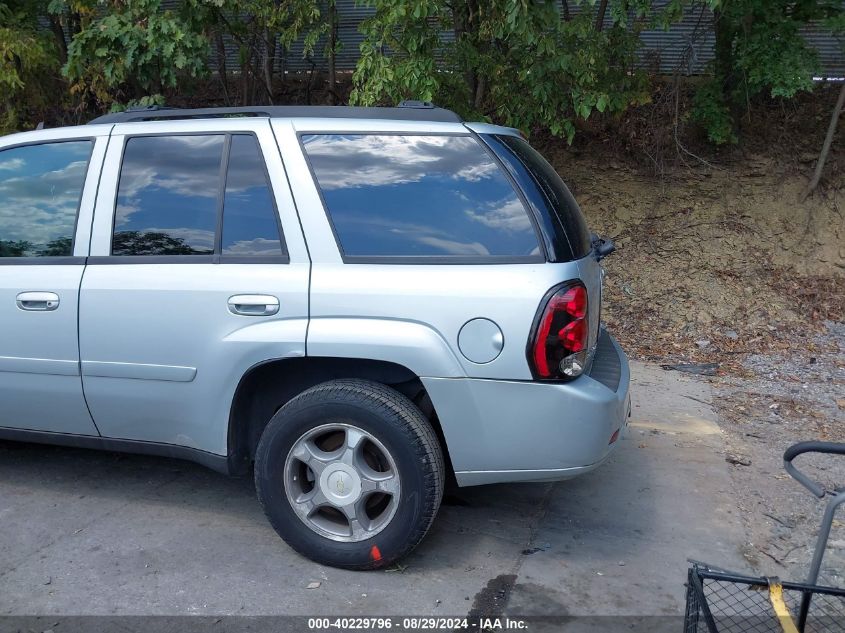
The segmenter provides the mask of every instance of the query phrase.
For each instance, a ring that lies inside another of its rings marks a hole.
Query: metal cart
[[[819,585],[819,575],[837,508],[845,502],[845,488],[828,490],[795,467],[792,462],[797,456],[807,453],[845,455],[845,443],[817,442],[802,442],[789,447],[784,454],[784,468],[792,477],[820,499],[829,497],[807,579],[805,583],[783,582],[776,578],[751,577],[733,573],[694,561],[688,572],[687,596],[684,633],[845,633],[845,589]]]

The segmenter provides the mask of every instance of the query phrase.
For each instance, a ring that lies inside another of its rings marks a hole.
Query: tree
[[[73,249],[73,239],[70,237],[61,237],[50,241],[41,250],[40,248],[39,256],[68,256],[72,255]]]
[[[50,37],[38,28],[39,3],[16,0],[0,0],[0,91],[3,95],[0,101],[0,134],[11,132],[18,128],[21,118],[34,118],[34,111],[45,109],[51,103],[49,99],[51,79],[59,66],[57,52]]]
[[[646,25],[651,3],[647,0],[605,0],[594,13],[591,4],[579,6],[579,12],[570,12],[568,4],[564,8],[568,19],[561,20],[560,8],[550,0],[367,0],[376,13],[361,26],[365,39],[353,78],[352,102],[364,105],[396,102],[403,99],[436,100],[466,116],[493,118],[527,131],[540,126],[571,140],[575,132],[575,119],[587,119],[593,111],[619,113],[631,104],[644,103],[648,98],[647,77],[635,67],[635,56],[639,43],[639,30]],[[443,36],[447,31],[455,35],[451,42]]]
[[[139,231],[122,231],[115,233],[113,248],[114,253],[130,255],[182,255],[209,254],[208,251],[194,249],[181,238],[175,237],[163,232]]]
[[[827,21],[843,13],[843,6],[840,0],[707,0],[714,11],[715,55],[712,79],[702,85],[695,96],[693,116],[706,130],[710,140],[717,144],[737,142],[739,119],[754,97],[765,94],[773,98],[791,98],[800,92],[813,90],[813,77],[818,71],[818,55],[801,33],[801,28],[813,21]]]
[[[843,84],[840,90],[838,98],[830,119],[828,128],[813,176],[810,181],[806,190],[802,195],[801,202],[805,201],[812,193],[816,188],[820,182],[826,160],[836,131],[837,125],[845,104],[845,84]]]
[[[183,79],[205,75],[209,49],[208,39],[175,11],[161,9],[161,0],[106,0],[108,10],[104,15],[94,11],[94,0],[71,0],[50,3],[54,13],[69,11],[83,16],[83,23],[69,45],[63,73],[71,83],[70,92],[85,99],[90,98],[102,107],[131,102],[162,102],[165,89],[175,87]]]
[[[827,131],[817,162],[814,174],[801,198],[803,203],[813,192],[820,182],[825,164],[837,127],[839,119],[845,105],[845,84],[842,85],[836,104],[832,112]],[[826,25],[840,40],[845,32],[845,11],[830,15],[826,21]],[[845,53],[845,46],[841,47]]]
[[[336,73],[336,61],[341,45],[338,38],[339,21],[336,0],[326,0],[326,15],[327,41],[325,53],[328,61],[328,85],[332,104],[337,104],[338,98],[336,91],[337,82]]]
[[[360,55],[353,77],[353,88],[350,99],[351,104],[370,105],[387,102],[393,104],[404,99],[432,100],[436,98],[444,105],[460,109],[461,99],[457,94],[460,89],[459,81],[447,71],[459,70],[447,60],[439,70],[436,61],[436,53],[445,46],[442,40],[442,31],[449,23],[451,15],[446,2],[442,0],[366,0],[375,10],[375,14],[361,23],[360,28],[365,38],[360,49]]]
[[[32,250],[32,244],[27,241],[0,240],[0,257],[24,257]]]
[[[331,10],[336,6],[334,0],[186,0],[183,11],[184,18],[192,23],[194,30],[214,39],[219,73],[228,102],[229,88],[226,72],[225,45],[227,41],[236,47],[241,80],[240,93],[242,106],[257,103],[274,103],[274,86],[280,55],[288,53],[295,42],[302,41],[304,56],[312,55],[319,40],[330,31]]]

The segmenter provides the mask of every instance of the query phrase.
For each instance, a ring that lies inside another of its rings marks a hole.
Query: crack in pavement
[[[479,631],[479,618],[494,618],[502,616],[510,598],[526,556],[525,552],[533,550],[539,527],[548,514],[549,507],[553,493],[559,487],[560,482],[548,484],[540,503],[529,524],[529,535],[526,540],[518,549],[509,573],[501,574],[490,579],[487,583],[474,597],[472,605],[467,614],[469,621],[469,631]]]

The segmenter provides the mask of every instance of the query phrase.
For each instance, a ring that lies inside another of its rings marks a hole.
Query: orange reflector
[[[612,444],[618,440],[620,433],[620,429],[617,429],[612,435],[608,443],[609,445]]]

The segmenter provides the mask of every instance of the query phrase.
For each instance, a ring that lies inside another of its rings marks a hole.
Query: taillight
[[[586,361],[589,336],[588,311],[588,298],[586,288],[579,282],[568,282],[552,292],[541,307],[536,318],[528,350],[528,356],[535,378],[542,379],[569,379],[577,377],[583,372]]]

